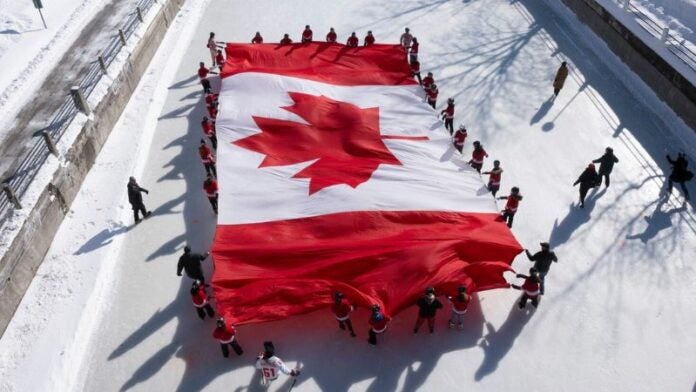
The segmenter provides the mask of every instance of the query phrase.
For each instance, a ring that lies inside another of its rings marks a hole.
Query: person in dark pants
[[[672,167],[672,171],[668,179],[667,189],[666,191],[667,195],[671,194],[674,181],[679,184],[685,196],[685,201],[691,200],[690,199],[689,193],[685,183],[693,178],[693,173],[687,169],[688,165],[688,162],[684,153],[679,152],[676,160],[671,159],[669,153],[666,157]]]
[[[587,167],[583,172],[573,184],[573,186],[580,184],[579,193],[580,208],[584,208],[584,204],[585,198],[589,190],[597,186],[598,175],[596,171],[594,163],[590,163]]]
[[[441,116],[444,122],[445,127],[449,132],[451,136],[454,132],[453,123],[455,109],[454,98],[448,98],[447,103],[447,107],[440,112]]]
[[[192,287],[190,292],[192,297],[193,304],[196,309],[198,315],[201,320],[205,319],[206,313],[211,318],[215,316],[215,312],[209,302],[207,293],[203,284],[202,284],[197,280],[193,282]]]
[[[529,276],[522,274],[517,274],[516,277],[525,279],[525,280],[522,286],[511,284],[512,288],[523,291],[522,295],[518,304],[519,309],[524,309],[528,300],[531,300],[532,305],[537,308],[539,303],[540,289],[540,277],[538,272],[533,266],[529,271],[530,275]]]
[[[505,207],[501,213],[502,220],[506,222],[508,227],[511,228],[513,223],[514,217],[519,207],[519,203],[523,198],[518,187],[512,187],[509,195],[497,197],[498,200],[507,200]]]
[[[347,328],[351,336],[355,337],[356,335],[353,329],[352,323],[350,319],[350,313],[355,309],[348,300],[344,298],[343,293],[339,292],[334,292],[334,302],[331,307],[332,311],[338,322],[339,328],[343,330]]]
[[[417,304],[419,311],[415,326],[413,331],[415,335],[425,320],[427,320],[430,333],[434,333],[434,327],[436,312],[443,307],[442,303],[435,297],[434,287],[428,287],[425,292],[425,295],[420,298],[417,302]]]
[[[524,249],[529,260],[534,262],[534,268],[538,271],[540,278],[540,294],[544,295],[544,287],[545,277],[548,273],[553,262],[558,262],[558,258],[554,252],[550,250],[550,244],[547,242],[540,242],[541,250],[533,255],[529,251],[528,249]]]
[[[218,214],[218,204],[219,190],[217,181],[209,174],[203,184],[203,188],[215,214]]]
[[[190,246],[184,246],[184,253],[179,259],[177,267],[177,275],[182,277],[182,269],[186,272],[187,276],[192,279],[200,281],[203,284],[205,284],[205,280],[201,263],[204,260],[209,256],[209,251],[202,255],[197,253],[192,253]]]
[[[235,328],[231,325],[226,325],[224,318],[219,318],[216,323],[216,328],[213,334],[214,337],[220,344],[223,355],[225,358],[229,357],[229,351],[228,346],[232,347],[236,354],[241,356],[243,354],[243,350],[239,344],[236,340],[236,333]]]
[[[601,185],[602,177],[604,178],[606,187],[609,187],[610,183],[610,175],[613,169],[614,164],[619,162],[618,158],[613,154],[613,150],[611,147],[607,147],[605,151],[604,155],[599,158],[592,161],[594,163],[599,163],[600,165],[598,175],[597,186]]]
[[[389,318],[381,312],[380,308],[378,304],[374,304],[372,308],[372,312],[369,321],[370,328],[368,332],[368,344],[375,346],[377,343],[377,334],[383,334],[387,328],[389,322]]]
[[[134,177],[130,177],[127,185],[128,197],[129,202],[131,205],[134,214],[135,224],[139,223],[141,220],[138,213],[142,213],[144,219],[145,218],[151,215],[151,211],[147,211],[146,207],[144,205],[142,196],[142,192],[149,194],[149,191],[139,186]]]

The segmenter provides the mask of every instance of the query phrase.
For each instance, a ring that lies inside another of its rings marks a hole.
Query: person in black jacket
[[[671,159],[669,153],[666,157],[672,168],[672,172],[668,178],[667,195],[671,194],[672,188],[674,182],[678,183],[683,191],[686,201],[690,200],[689,193],[685,183],[693,178],[693,173],[687,169],[688,165],[688,162],[684,153],[679,152],[676,160]]]
[[[434,333],[434,323],[437,310],[442,308],[443,306],[440,301],[436,299],[433,287],[428,287],[425,292],[425,295],[420,298],[417,302],[417,304],[419,311],[415,326],[413,331],[415,335],[425,320],[427,320],[430,333]]]
[[[545,277],[549,271],[552,263],[554,262],[558,262],[558,258],[554,252],[550,250],[550,244],[547,242],[540,242],[541,250],[533,255],[529,251],[528,249],[524,249],[529,260],[534,262],[534,267],[539,274],[540,280],[540,294],[544,295],[544,285]]]
[[[151,212],[147,210],[144,205],[142,196],[141,191],[149,195],[149,191],[139,186],[134,177],[130,177],[127,186],[128,196],[128,200],[131,205],[133,211],[136,224],[140,222],[139,212],[141,212],[144,218],[150,216]]]
[[[613,150],[611,147],[607,147],[604,155],[599,158],[592,161],[594,163],[599,163],[600,165],[597,182],[597,186],[601,185],[602,177],[604,177],[606,187],[609,187],[610,183],[610,175],[613,169],[614,164],[619,162],[618,158],[613,154]]]
[[[209,251],[202,255],[197,253],[192,253],[190,246],[184,246],[184,253],[179,259],[177,267],[177,275],[182,277],[182,269],[186,272],[187,276],[204,284],[205,284],[205,279],[203,273],[201,262],[209,256]]]
[[[597,184],[597,180],[598,176],[594,164],[590,163],[587,167],[574,183],[573,186],[580,184],[579,192],[580,198],[580,208],[584,208],[584,204],[585,198],[589,189],[594,188]]]

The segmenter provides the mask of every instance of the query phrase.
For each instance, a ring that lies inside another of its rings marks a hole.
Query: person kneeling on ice
[[[225,358],[229,357],[229,352],[228,345],[232,347],[236,354],[241,356],[243,354],[243,350],[235,339],[236,333],[235,328],[231,325],[226,325],[224,318],[221,317],[217,320],[216,327],[213,334],[214,338],[219,341],[222,351],[223,355]]]
[[[501,213],[501,217],[503,221],[507,221],[507,225],[510,229],[513,223],[514,217],[517,211],[520,202],[523,198],[518,187],[512,187],[511,190],[510,195],[497,197],[499,198],[496,199],[500,200],[507,199],[506,205],[504,209]]]
[[[462,285],[458,287],[458,292],[456,296],[449,296],[447,297],[450,302],[451,306],[451,317],[448,323],[449,327],[453,329],[456,324],[460,330],[464,328],[463,321],[463,317],[467,310],[470,301],[470,297],[467,293],[466,285]]]
[[[377,334],[384,333],[390,320],[382,313],[378,304],[374,304],[372,307],[372,313],[370,318],[368,322],[370,326],[368,333],[368,344],[375,346],[377,343]]]
[[[130,176],[127,186],[128,196],[128,200],[131,205],[133,211],[136,224],[140,222],[139,212],[143,214],[143,219],[151,215],[151,211],[147,211],[146,207],[144,205],[142,196],[141,191],[149,195],[149,191],[139,186],[135,178]]]
[[[413,333],[417,334],[418,330],[425,320],[427,320],[430,333],[434,333],[434,323],[437,310],[443,307],[440,301],[435,298],[435,291],[433,287],[427,287],[425,293],[417,302],[417,304],[419,311]]]
[[[518,305],[520,309],[524,309],[528,300],[530,300],[535,309],[538,307],[540,292],[540,280],[539,273],[533,266],[529,271],[530,275],[518,274],[516,276],[525,280],[522,286],[512,284],[511,287],[518,290],[522,290],[523,292]]]
[[[297,369],[290,370],[281,359],[274,355],[274,344],[270,341],[266,341],[264,344],[264,351],[261,352],[257,358],[255,365],[256,369],[261,370],[264,385],[269,382],[277,379],[279,373],[283,373],[295,377],[300,374],[300,370],[296,368]]]
[[[195,308],[200,319],[205,319],[206,313],[211,318],[215,316],[215,312],[209,302],[207,293],[205,290],[205,286],[199,281],[195,280],[192,285],[191,291],[192,301]]]
[[[334,302],[332,305],[331,309],[338,322],[339,328],[346,331],[346,326],[352,337],[356,337],[350,318],[350,313],[355,309],[348,300],[344,298],[344,294],[338,291],[334,293]]]

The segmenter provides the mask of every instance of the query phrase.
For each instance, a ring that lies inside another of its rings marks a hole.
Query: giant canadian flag
[[[389,316],[413,305],[426,286],[434,286],[439,293],[453,292],[462,283],[472,292],[508,286],[502,276],[521,248],[505,224],[499,221],[494,198],[482,190],[484,184],[478,173],[466,166],[453,150],[449,136],[433,109],[424,103],[422,88],[411,78],[405,54],[398,46],[389,45],[349,48],[339,44],[311,43],[286,46],[227,44],[227,62],[223,68],[218,121],[218,167],[220,194],[218,223],[213,249],[214,265],[213,286],[220,313],[237,325],[274,320],[325,308],[332,302],[331,293],[340,289],[356,306],[380,305]]]

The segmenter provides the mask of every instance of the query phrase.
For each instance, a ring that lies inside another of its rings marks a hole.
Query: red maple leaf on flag
[[[253,116],[255,122],[262,132],[233,142],[239,146],[266,155],[259,167],[281,166],[311,161],[315,161],[297,173],[292,178],[310,178],[309,195],[327,187],[344,183],[354,188],[370,179],[373,172],[382,164],[401,165],[400,161],[392,154],[382,140],[379,124],[379,107],[363,109],[351,103],[333,100],[327,97],[295,92],[288,92],[294,104],[282,108],[297,115],[305,120],[307,124],[292,121]]]

